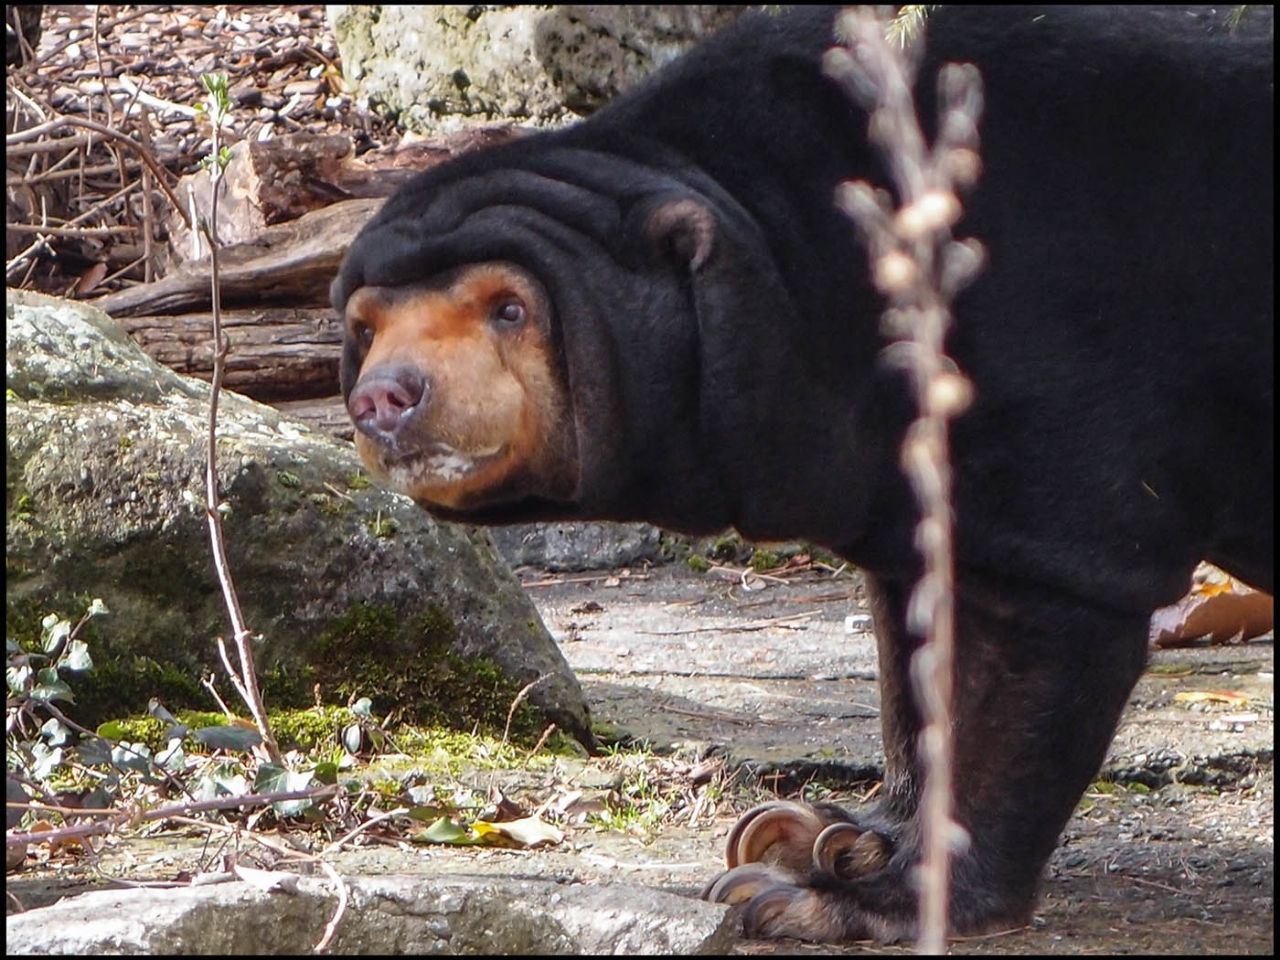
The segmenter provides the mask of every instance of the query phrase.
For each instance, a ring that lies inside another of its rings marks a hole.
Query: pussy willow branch
[[[842,185],[838,199],[868,244],[874,283],[890,304],[883,318],[886,331],[894,340],[884,358],[907,369],[920,412],[906,432],[901,461],[922,509],[915,542],[924,560],[924,572],[910,598],[907,614],[908,631],[926,639],[911,660],[913,691],[925,722],[917,746],[924,778],[921,800],[923,844],[918,952],[945,954],[951,852],[969,839],[952,817],[952,719],[954,595],[952,484],[948,445],[948,420],[967,407],[972,388],[944,351],[944,339],[951,322],[949,304],[959,290],[974,278],[982,262],[982,248],[973,241],[955,242],[949,230],[962,214],[957,192],[973,185],[978,175],[977,122],[981,109],[981,80],[972,66],[947,65],[939,74],[939,135],[930,150],[916,118],[912,89],[921,46],[917,37],[898,50],[887,40],[885,21],[869,8],[855,8],[841,14],[836,31],[846,44],[829,52],[825,67],[869,113],[869,137],[887,162],[899,198],[896,208],[888,194],[863,182]]]

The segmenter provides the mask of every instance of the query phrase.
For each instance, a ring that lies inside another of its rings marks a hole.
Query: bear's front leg
[[[1026,922],[1033,907],[1039,875],[1078,799],[1098,769],[1146,656],[1147,616],[1112,610],[1068,595],[1008,580],[962,574],[957,583],[954,727],[955,817],[970,835],[966,850],[953,856],[949,919],[952,934],[974,934]],[[878,642],[886,775],[881,801],[854,814],[832,806],[775,802],[748,811],[729,835],[726,871],[702,891],[712,901],[745,904],[744,925],[748,935],[827,941],[870,938],[886,941],[916,936],[917,872],[921,857],[919,799],[922,777],[916,749],[921,723],[910,692],[909,663],[918,642],[904,631],[908,584],[867,576]]]

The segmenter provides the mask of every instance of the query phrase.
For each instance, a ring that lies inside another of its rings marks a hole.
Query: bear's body
[[[479,523],[556,518],[642,519],[697,533],[735,526],[750,538],[807,538],[837,551],[866,570],[877,616],[887,768],[884,800],[870,812],[777,808],[749,817],[735,834],[785,834],[790,872],[740,866],[714,895],[747,899],[750,929],[818,938],[911,933],[915,910],[907,872],[918,858],[916,716],[906,688],[905,601],[920,567],[911,539],[918,512],[898,466],[902,432],[914,413],[903,376],[883,362],[879,300],[851,223],[831,202],[839,181],[890,183],[866,138],[866,119],[819,70],[835,11],[808,7],[777,19],[751,15],[580,125],[459,158],[406,184],[357,238],[333,288],[349,323],[342,382],[369,468],[440,515]],[[957,302],[949,351],[977,388],[974,406],[954,424],[957,584],[956,787],[958,815],[974,840],[955,868],[952,927],[969,932],[1026,916],[1044,860],[1105,750],[1144,659],[1149,614],[1185,593],[1195,562],[1207,558],[1267,592],[1273,581],[1273,136],[1271,12],[1255,10],[1236,33],[1208,8],[955,8],[929,16],[924,89],[945,61],[976,62],[984,78],[983,173],[958,229],[986,245],[990,264]],[[858,860],[802,869],[822,828],[848,820],[875,850]],[[922,88],[920,116],[932,123],[933,95]]]

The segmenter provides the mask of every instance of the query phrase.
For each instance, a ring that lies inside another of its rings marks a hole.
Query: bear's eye
[[[495,305],[492,314],[493,319],[500,327],[515,327],[523,324],[526,318],[526,311],[524,305],[518,300],[511,299],[500,301]]]
[[[354,328],[354,335],[358,345],[363,349],[368,349],[372,344],[374,337],[374,331],[370,325],[363,323],[357,323]]]

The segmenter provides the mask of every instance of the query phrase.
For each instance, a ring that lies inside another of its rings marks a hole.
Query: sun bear
[[[915,412],[902,372],[882,359],[881,302],[852,224],[832,203],[840,182],[891,183],[866,134],[866,116],[821,72],[820,57],[833,43],[834,9],[803,7],[781,16],[748,15],[585,121],[460,157],[416,177],[391,198],[354,241],[331,291],[347,325],[340,378],[362,457],[372,473],[440,517],[482,523],[559,519],[644,520],[694,534],[734,527],[751,539],[807,539],[830,548],[865,570],[877,628],[886,770],[879,802],[860,811],[777,802],[749,812],[729,836],[728,872],[707,886],[711,899],[743,903],[748,933],[823,940],[914,935],[918,854],[918,716],[908,692],[908,659],[919,641],[905,630],[905,602],[921,568],[911,537],[918,511],[897,463],[903,432]],[[970,934],[1027,919],[1044,862],[1103,756],[1145,660],[1150,613],[1182,597],[1201,558],[1268,592],[1273,578],[1273,178],[1272,13],[1252,7],[1235,27],[1211,8],[953,6],[930,14],[918,101],[926,127],[934,114],[933,78],[942,62],[974,62],[984,78],[983,176],[966,205],[962,231],[986,244],[990,264],[956,302],[948,350],[975,385],[975,403],[953,426],[956,579],[955,814],[972,840],[953,863],[951,929]]]

